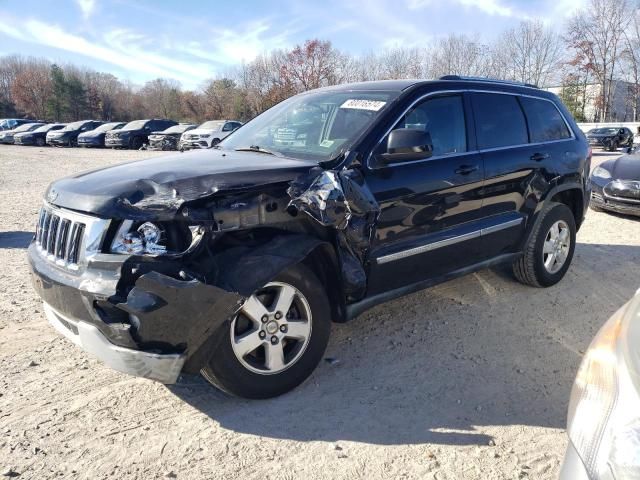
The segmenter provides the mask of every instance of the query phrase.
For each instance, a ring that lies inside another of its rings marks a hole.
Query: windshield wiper
[[[271,151],[260,147],[261,146],[255,145],[251,145],[247,147],[240,147],[233,150],[236,151],[248,151],[262,153],[270,155],[275,155],[277,154]]]

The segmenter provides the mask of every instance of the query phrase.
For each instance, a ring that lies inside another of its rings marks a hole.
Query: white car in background
[[[190,130],[182,134],[179,144],[179,150],[185,150],[197,148],[210,148],[218,143],[227,136],[242,125],[241,122],[230,120],[212,120],[199,125],[196,129]]]

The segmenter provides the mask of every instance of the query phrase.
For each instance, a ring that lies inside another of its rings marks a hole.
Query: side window
[[[223,132],[229,132],[233,130],[234,128],[233,123],[231,122],[227,122],[222,129]]]
[[[494,148],[526,144],[528,143],[528,134],[524,115],[515,95],[484,93],[477,93],[472,96],[478,146],[481,149]]]
[[[564,120],[556,107],[552,102],[543,100],[526,97],[521,97],[520,100],[528,121],[531,139],[532,143],[565,139],[572,137]]]
[[[464,108],[462,96],[458,95],[430,98],[414,106],[399,122],[393,129],[420,129],[428,132],[431,136],[433,147],[433,156],[442,156],[467,151],[467,144]],[[381,150],[385,152],[387,139],[386,137],[381,144]]]

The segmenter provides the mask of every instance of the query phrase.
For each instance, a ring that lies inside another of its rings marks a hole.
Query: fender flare
[[[584,196],[584,190],[582,185],[577,182],[569,182],[565,183],[557,184],[548,190],[538,203],[530,221],[527,224],[524,236],[520,246],[521,252],[529,242],[530,238],[536,227],[542,220],[551,203],[551,199],[557,194],[561,192],[576,189],[582,191]],[[576,226],[581,223],[582,219],[576,219]],[[585,200],[583,197],[583,203]]]

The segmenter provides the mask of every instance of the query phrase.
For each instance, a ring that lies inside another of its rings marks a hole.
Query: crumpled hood
[[[315,165],[311,162],[250,152],[239,152],[207,149],[180,154],[171,155],[124,163],[114,166],[81,173],[55,181],[48,188],[44,198],[48,202],[58,206],[110,218],[146,220],[171,220],[183,204],[209,196],[221,191],[249,189],[264,185],[288,182]]]
[[[635,154],[631,155],[624,155],[614,160],[609,160],[599,165],[611,173],[613,179],[630,180],[640,180],[640,154]]]

